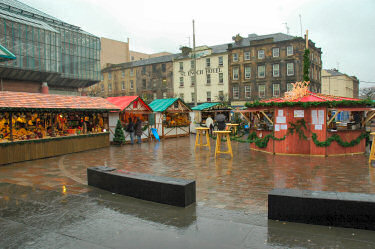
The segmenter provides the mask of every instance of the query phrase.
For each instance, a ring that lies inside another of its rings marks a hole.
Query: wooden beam
[[[333,117],[327,122],[327,126],[329,126],[329,125],[336,117],[340,112],[343,112],[341,111],[337,111]]]
[[[249,124],[250,124],[250,119],[249,119],[241,112],[239,113],[246,119]]]
[[[362,122],[362,125],[364,125],[369,121],[375,116],[375,111],[371,112],[370,113],[372,114],[368,114],[366,119],[364,119],[366,120]]]
[[[265,111],[261,111],[261,112],[272,125],[273,125],[273,121],[263,112]]]

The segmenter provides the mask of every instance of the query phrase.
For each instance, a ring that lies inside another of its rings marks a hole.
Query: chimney
[[[47,82],[43,82],[42,84],[41,91],[42,94],[48,94],[49,92],[48,86]]]

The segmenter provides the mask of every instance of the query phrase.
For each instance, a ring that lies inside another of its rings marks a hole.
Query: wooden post
[[[306,34],[305,39],[306,37],[305,41],[306,39],[306,49],[308,49],[308,30],[306,30]]]

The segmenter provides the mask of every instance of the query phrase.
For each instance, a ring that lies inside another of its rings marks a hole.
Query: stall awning
[[[203,104],[193,107],[192,110],[199,111],[208,110],[214,107],[222,105],[221,103],[203,103]],[[231,108],[224,108],[229,110]]]
[[[15,60],[16,58],[16,56],[4,47],[5,46],[0,45],[0,62],[8,61],[11,60]]]
[[[127,108],[135,101],[139,101],[142,105],[144,107],[149,111],[152,112],[152,111],[151,107],[144,102],[139,96],[120,96],[118,97],[108,97],[106,100],[120,108],[121,112],[122,111]]]
[[[181,101],[186,108],[186,109],[190,111],[191,109],[179,98],[171,98],[167,99],[157,99],[150,103],[149,105],[155,113],[156,112],[162,112],[166,111],[169,107],[177,101]]]
[[[314,93],[309,91],[308,92],[305,96],[293,100],[289,100],[284,97],[282,98],[275,98],[261,101],[262,103],[275,102],[279,102],[277,103],[284,102],[317,102],[336,101],[341,101],[346,100],[355,101],[359,101],[360,99],[351,98],[338,96],[328,95],[318,93]]]
[[[98,97],[78,96],[74,96],[58,95],[50,94],[32,93],[18,92],[0,91],[0,111],[99,111],[121,111],[118,107],[109,102],[103,98]]]

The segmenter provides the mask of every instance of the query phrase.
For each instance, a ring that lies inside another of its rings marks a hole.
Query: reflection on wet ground
[[[168,139],[160,143],[146,143],[139,145],[107,148],[46,159],[20,163],[0,167],[0,247],[39,248],[218,248],[289,248],[293,247],[312,248],[375,248],[375,232],[360,230],[327,227],[272,221],[267,221],[267,192],[274,188],[291,188],[348,192],[375,193],[375,168],[368,167],[366,157],[362,155],[330,158],[277,156],[258,152],[250,151],[248,144],[232,142],[234,159],[226,155],[214,158],[214,147],[210,150],[197,148],[194,152],[194,136],[189,138]],[[85,185],[87,167],[100,165],[108,166],[126,170],[171,177],[195,179],[197,186],[197,204],[184,209],[143,201],[106,192]]]

